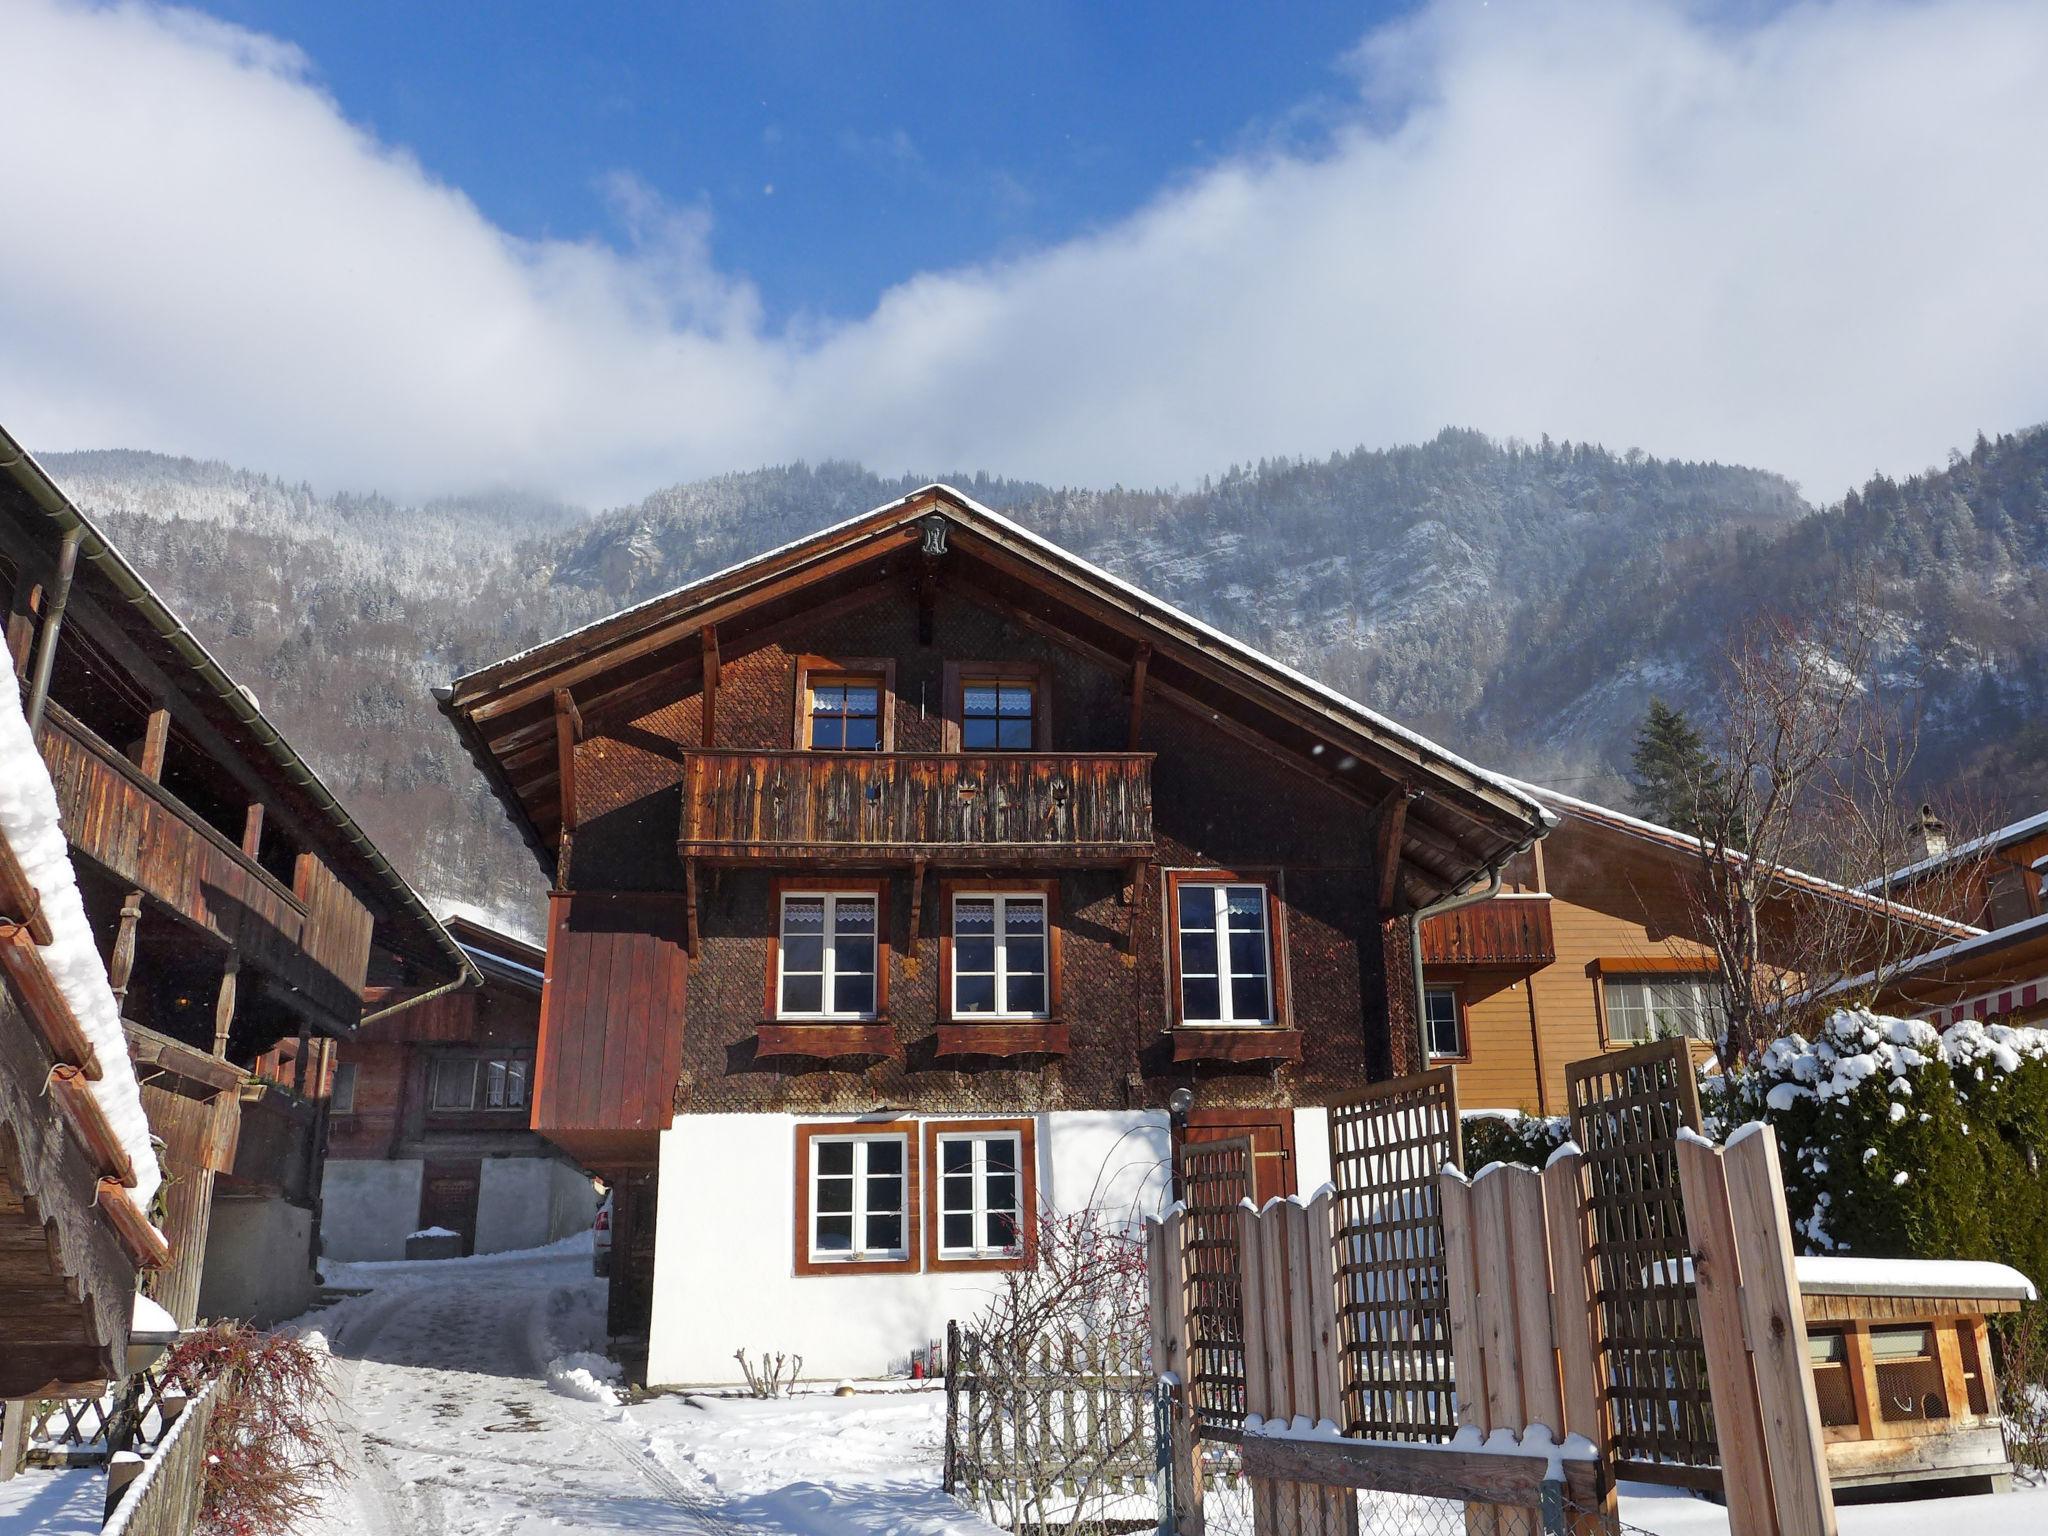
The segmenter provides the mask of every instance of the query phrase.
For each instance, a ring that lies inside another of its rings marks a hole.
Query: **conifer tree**
[[[1697,836],[1701,831],[1703,803],[1718,793],[1721,774],[1698,731],[1681,710],[1654,696],[1637,731],[1631,759],[1631,807],[1638,816]]]

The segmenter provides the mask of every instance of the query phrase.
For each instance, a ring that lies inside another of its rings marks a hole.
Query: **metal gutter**
[[[455,965],[459,982],[481,984],[481,976],[468,956],[324,784],[218,662],[4,427],[0,427],[0,466],[67,539],[75,539],[84,558],[173,651],[186,668],[220,700],[294,785],[304,791],[379,879],[401,910],[425,927],[444,957]]]
[[[39,635],[25,717],[32,738],[40,743],[40,726],[47,702],[57,647],[74,578],[81,539],[79,530],[73,529],[65,535],[60,549],[55,584]]]

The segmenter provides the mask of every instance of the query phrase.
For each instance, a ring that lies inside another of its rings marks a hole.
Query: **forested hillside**
[[[1617,793],[1628,737],[1651,691],[1699,704],[1726,642],[1764,608],[1808,610],[1875,589],[1885,610],[1889,675],[1903,699],[1926,700],[1928,774],[1973,776],[2007,805],[2048,800],[2042,720],[2048,685],[2048,431],[1980,443],[1945,470],[1901,483],[1880,480],[1819,512],[1771,473],[1565,444],[1504,445],[1462,430],[1418,446],[1236,467],[1188,492],[1056,489],[977,474],[944,477],[1079,553],[1479,759],[1593,795]],[[127,451],[49,456],[45,464],[217,649],[431,898],[471,902],[531,928],[538,915],[539,874],[432,705],[428,691],[461,671],[875,505],[922,482],[841,464],[783,466],[675,487],[600,516],[511,492],[406,507],[375,497],[332,496],[222,466]]]

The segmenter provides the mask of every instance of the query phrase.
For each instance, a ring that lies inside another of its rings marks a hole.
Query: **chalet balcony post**
[[[239,952],[231,951],[227,957],[217,998],[215,1017],[215,1028],[212,1054],[218,1059],[226,1059],[228,1041],[235,1013],[241,958]]]

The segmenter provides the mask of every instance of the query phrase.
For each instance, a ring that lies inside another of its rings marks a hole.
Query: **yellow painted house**
[[[1516,1108],[1543,1115],[1565,1112],[1565,1065],[1602,1052],[1680,1033],[1697,1041],[1703,1058],[1722,1027],[1716,958],[1701,932],[1691,893],[1698,868],[1699,842],[1685,834],[1537,786],[1525,786],[1559,817],[1551,833],[1505,871],[1500,895],[1423,921],[1425,1028],[1432,1062],[1457,1064],[1460,1102],[1467,1108]],[[1905,920],[1929,930],[1929,944],[1975,936],[1979,929],[1806,876],[1796,882],[1816,899],[1868,907],[1874,919]]]

